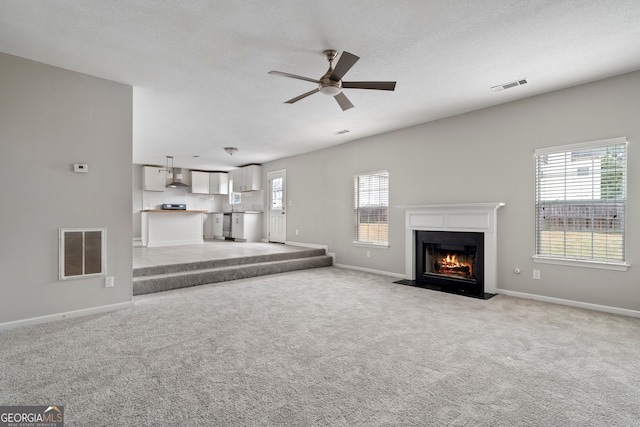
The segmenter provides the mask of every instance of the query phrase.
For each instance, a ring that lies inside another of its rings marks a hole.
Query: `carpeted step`
[[[133,283],[133,295],[139,295],[187,287],[233,280],[298,270],[330,266],[334,263],[332,257],[324,254],[324,250],[321,250],[322,255],[301,257],[297,258],[262,262],[246,263],[207,268],[145,276],[135,277]]]
[[[309,249],[299,251],[258,255],[243,257],[230,258],[184,263],[144,267],[134,269],[133,274],[134,277],[150,276],[199,270],[238,265],[252,264],[264,262],[270,262],[302,258],[321,256],[326,254],[325,249]]]

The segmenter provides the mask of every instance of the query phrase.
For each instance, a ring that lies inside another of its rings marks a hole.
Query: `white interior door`
[[[286,239],[286,170],[281,170],[268,173],[269,191],[269,242],[285,243]]]

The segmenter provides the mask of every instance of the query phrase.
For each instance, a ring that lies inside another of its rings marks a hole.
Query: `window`
[[[536,209],[535,213],[536,229],[536,259],[579,261],[593,263],[625,265],[626,162],[626,138],[615,138],[607,140],[536,150]]]
[[[272,179],[271,187],[271,210],[284,210],[284,202],[283,198],[284,192],[284,178],[279,177]]]
[[[59,231],[59,276],[60,280],[101,276],[105,275],[106,267],[106,229],[102,228],[88,229],[61,229]]]
[[[388,171],[376,172],[356,175],[354,179],[355,201],[354,207],[355,243],[361,243],[379,245],[388,245],[388,221],[389,177]]]
[[[229,196],[229,205],[234,205],[241,204],[241,193],[239,192],[234,192],[233,189],[233,181],[234,180],[230,179],[228,184],[229,188],[228,194]]]

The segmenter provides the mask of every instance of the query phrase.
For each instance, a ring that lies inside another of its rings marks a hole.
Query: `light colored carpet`
[[[132,309],[0,332],[0,405],[64,405],[67,425],[298,426],[640,426],[640,319],[625,317],[501,296],[485,301],[395,284],[393,278],[330,267],[214,284],[136,297]]]

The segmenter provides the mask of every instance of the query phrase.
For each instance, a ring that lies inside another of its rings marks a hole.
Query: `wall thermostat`
[[[76,163],[74,165],[74,172],[85,173],[89,172],[88,171],[88,164],[84,164]]]

